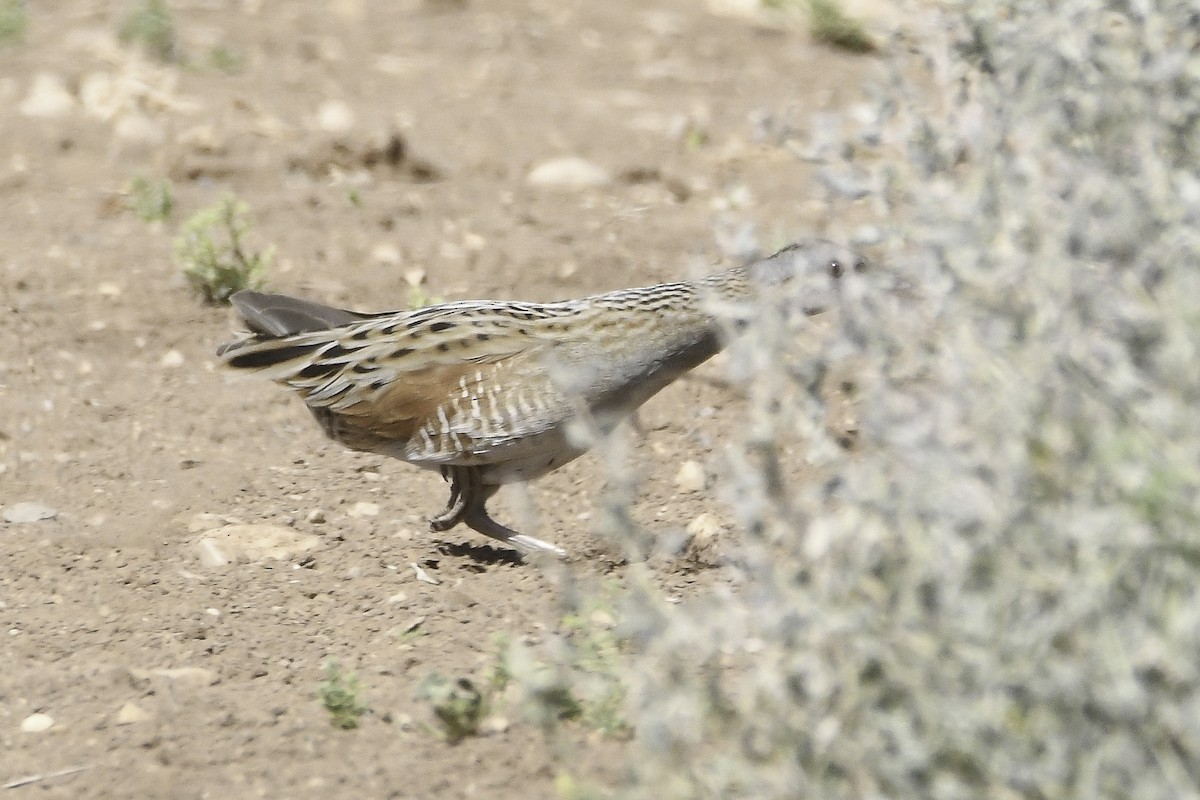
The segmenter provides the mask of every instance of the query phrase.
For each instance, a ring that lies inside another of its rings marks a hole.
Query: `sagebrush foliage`
[[[912,2],[906,14],[921,64],[900,62],[853,147],[837,149],[827,168],[865,171],[889,229],[880,250],[888,277],[875,291],[850,300],[828,332],[791,348],[788,337],[768,330],[730,361],[754,374],[749,439],[729,449],[725,493],[745,530],[728,554],[733,590],[671,606],[652,588],[633,592],[622,616],[636,646],[624,663],[637,746],[629,796],[657,798],[929,797],[934,798],[1175,798],[1200,796],[1200,185],[1200,16],[1192,0],[1128,3],[1093,0],[979,0],[950,11]],[[824,431],[821,383],[835,365],[849,365],[856,387],[861,447],[848,454]],[[801,451],[819,475],[774,487],[777,454]]]

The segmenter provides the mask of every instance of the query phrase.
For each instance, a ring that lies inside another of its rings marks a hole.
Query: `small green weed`
[[[492,693],[501,693],[509,686],[513,678],[512,669],[508,659],[511,646],[511,639],[507,633],[495,633],[491,638],[492,647],[496,654],[496,661],[485,677]]]
[[[173,208],[173,194],[171,182],[167,179],[153,180],[140,176],[136,176],[128,182],[126,189],[126,207],[145,222],[164,221],[171,215]]]
[[[19,43],[23,40],[28,26],[28,15],[23,0],[0,0],[0,46]]]
[[[445,302],[445,298],[437,295],[431,295],[420,285],[414,285],[409,287],[406,299],[406,303],[410,309],[417,309],[432,305],[436,305]]]
[[[563,636],[538,649],[500,642],[501,658],[495,673],[504,675],[504,684],[514,683],[520,692],[519,703],[529,715],[545,728],[551,728],[560,722],[574,720],[610,736],[624,736],[630,734],[630,726],[625,718],[624,709],[627,690],[621,674],[624,667],[619,639],[612,629],[615,623],[613,615],[603,600],[593,599],[579,613],[568,615],[562,619]]]
[[[224,44],[219,44],[212,47],[208,53],[207,59],[209,66],[227,74],[238,74],[245,70],[247,58],[244,52],[234,47]]]
[[[459,678],[453,681],[435,673],[426,677],[417,689],[418,696],[431,703],[435,716],[441,725],[443,734],[449,742],[456,743],[467,737],[477,735],[490,704],[488,696],[477,688],[472,681],[466,678]]]
[[[607,800],[614,797],[613,793],[602,788],[569,772],[560,772],[554,778],[554,789],[560,800]]]
[[[818,41],[855,53],[868,53],[876,50],[876,45],[868,35],[859,21],[846,15],[837,0],[808,0],[813,37]]]
[[[584,724],[610,735],[625,734],[630,729],[623,715],[623,706],[626,695],[626,688],[620,677],[621,663],[620,641],[612,629],[612,612],[607,608],[596,607],[587,615],[569,615],[563,619],[563,626],[568,632],[576,653],[575,668],[584,673],[583,679],[577,681],[579,717]]]
[[[250,229],[249,207],[229,194],[214,206],[196,213],[182,227],[180,235],[175,239],[175,253],[189,283],[207,303],[226,303],[231,295],[242,289],[254,289],[262,286],[265,272],[272,262],[275,250],[272,245],[262,252],[247,252],[242,240]]]
[[[160,61],[167,62],[175,60],[177,56],[175,28],[170,11],[163,0],[144,0],[130,7],[119,28],[118,37],[122,43],[141,47],[150,56]]]
[[[326,679],[319,686],[318,692],[322,703],[330,715],[331,722],[335,727],[346,730],[356,728],[359,723],[359,718],[370,709],[360,698],[361,686],[355,673],[345,673],[335,659],[329,659],[325,664]]]

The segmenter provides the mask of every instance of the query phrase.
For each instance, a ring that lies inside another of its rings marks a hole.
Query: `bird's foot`
[[[567,552],[552,544],[517,532],[493,520],[486,511],[486,502],[498,490],[500,486],[481,483],[479,471],[475,467],[459,466],[447,466],[442,468],[442,475],[451,482],[451,493],[446,509],[430,520],[430,529],[435,532],[443,532],[462,522],[472,529],[507,545],[528,553],[548,552],[563,558]]]
[[[451,492],[446,508],[439,514],[429,520],[430,529],[435,532],[441,532],[451,529],[461,521],[466,510],[469,491],[464,491],[460,481],[460,471],[454,468],[443,467],[442,471],[443,477],[451,482]]]
[[[528,553],[547,552],[559,557],[566,557],[566,551],[555,545],[527,535],[521,534],[493,520],[486,512],[481,504],[468,509],[461,519],[471,529]]]

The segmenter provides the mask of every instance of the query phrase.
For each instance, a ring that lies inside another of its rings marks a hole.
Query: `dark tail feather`
[[[230,300],[255,336],[224,344],[218,348],[217,355],[223,358],[228,366],[249,369],[262,369],[327,347],[328,343],[293,344],[282,340],[294,335],[329,330],[371,318],[371,314],[361,314],[287,296],[249,291],[241,291],[234,294]]]
[[[232,296],[231,301],[252,331],[263,338],[279,338],[301,333],[330,329],[368,319],[370,315],[361,314],[283,295],[261,293],[252,291],[239,291]]]

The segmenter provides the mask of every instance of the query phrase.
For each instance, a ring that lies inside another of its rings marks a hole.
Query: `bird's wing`
[[[422,434],[434,441],[425,450],[482,451],[556,427],[575,412],[571,402],[556,386],[544,366],[544,356],[553,346],[553,336],[546,330],[572,311],[571,303],[458,302],[391,314],[363,315],[337,326],[277,336],[272,331],[284,328],[270,320],[248,320],[258,335],[223,347],[218,354],[225,366],[250,371],[295,389],[310,407],[335,413],[364,432],[385,439],[405,441]],[[307,322],[324,316],[335,322],[342,319],[318,306],[315,311],[304,305],[302,315],[283,303],[289,315]]]

